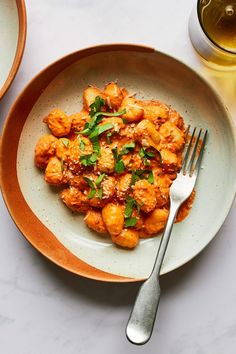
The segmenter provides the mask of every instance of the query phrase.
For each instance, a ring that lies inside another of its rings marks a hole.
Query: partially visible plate
[[[82,216],[73,214],[62,204],[54,190],[44,182],[42,173],[34,166],[34,145],[41,135],[48,132],[46,125],[42,124],[42,118],[53,108],[58,107],[70,114],[80,110],[82,106],[81,98],[83,89],[90,83],[101,87],[109,81],[117,80],[120,85],[126,87],[131,93],[136,92],[139,97],[149,99],[158,99],[170,105],[182,114],[186,122],[209,130],[209,137],[202,170],[198,181],[196,198],[189,217],[181,223],[175,225],[161,272],[166,273],[184,264],[198,254],[213,239],[226,217],[234,198],[236,187],[236,148],[234,127],[228,113],[221,100],[210,86],[194,71],[176,59],[147,47],[128,45],[103,45],[75,52],[52,64],[34,78],[19,96],[11,110],[4,128],[2,140],[2,192],[9,211],[16,224],[31,244],[43,254],[57,264],[77,274],[93,279],[122,282],[135,281],[145,278],[150,274],[160,237],[143,240],[135,250],[130,251],[117,248],[107,239],[102,238],[89,230],[82,221]]]
[[[26,12],[25,7],[24,0],[0,0],[0,99],[5,94],[7,90],[10,86],[15,76],[17,71],[20,64],[23,53],[25,44],[26,30]]]

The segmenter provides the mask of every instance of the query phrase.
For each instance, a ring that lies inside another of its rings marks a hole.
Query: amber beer
[[[227,67],[236,67],[236,0],[198,0],[197,7],[193,11],[190,17],[189,24],[189,34],[193,45],[202,58],[209,62]]]
[[[211,0],[207,1],[201,0],[198,6],[199,16],[201,23],[202,27],[206,34],[213,42],[224,50],[229,52],[236,53],[236,2],[225,0]]]

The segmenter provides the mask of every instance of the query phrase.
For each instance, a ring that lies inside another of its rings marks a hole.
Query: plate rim
[[[55,236],[38,220],[39,223],[47,230],[47,234],[55,247],[58,247],[58,242],[65,255],[55,258],[55,254],[48,254],[44,244],[39,245],[32,240],[31,235],[26,234],[21,222],[16,217],[15,212],[9,202],[9,195],[7,195],[7,186],[3,177],[2,161],[4,160],[3,152],[4,141],[7,140],[6,134],[8,126],[18,108],[22,108],[22,101],[32,85],[36,83],[48,71],[52,70],[55,76],[75,61],[96,53],[120,50],[129,51],[131,50],[139,52],[154,52],[165,56],[183,65],[208,86],[224,109],[233,139],[234,147],[236,152],[236,134],[233,121],[231,116],[224,104],[221,98],[212,85],[192,68],[187,65],[180,60],[173,57],[167,54],[146,46],[129,44],[105,44],[82,49],[66,55],[60,58],[44,68],[29,82],[18,96],[11,108],[4,124],[3,131],[0,158],[1,167],[0,174],[1,188],[4,200],[11,217],[22,234],[31,244],[35,248],[42,254],[56,264],[65,269],[78,275],[95,280],[110,282],[135,282],[145,280],[142,278],[133,278],[117,275],[100,270],[81,260],[75,256],[57,240]],[[221,225],[214,234],[214,235],[199,252],[183,262],[176,267],[169,269],[168,272],[175,270],[188,262],[199,254],[210,242],[216,235],[222,225],[230,210],[234,200],[236,192],[236,183],[235,181],[231,202],[226,209],[220,223]],[[25,200],[19,186],[18,178],[16,173],[16,179],[18,191],[23,199],[23,203],[28,207],[28,217],[32,217],[32,213],[37,220],[37,218]],[[16,136],[15,152],[17,156],[18,144],[19,140]],[[59,64],[60,71],[54,70]],[[68,259],[72,260],[72,266],[68,263]],[[61,68],[60,65],[64,63],[65,67]],[[23,129],[20,129],[19,138]],[[33,99],[32,107],[36,100]],[[46,88],[48,83],[44,84]],[[52,78],[47,81],[51,82]],[[37,99],[39,95],[36,94]],[[69,59],[69,65],[67,62]],[[28,116],[29,111],[26,116]]]
[[[19,26],[19,31],[18,35],[17,46],[14,59],[12,66],[4,83],[2,87],[0,87],[0,101],[6,93],[10,87],[15,77],[20,65],[23,55],[25,47],[26,40],[27,26],[27,18],[25,2],[24,0],[15,0],[17,7]]]

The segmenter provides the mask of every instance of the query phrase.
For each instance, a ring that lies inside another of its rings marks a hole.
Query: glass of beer
[[[198,0],[197,5],[192,12],[189,21],[189,36],[194,47],[205,63],[212,67],[222,70],[236,70],[236,0]]]

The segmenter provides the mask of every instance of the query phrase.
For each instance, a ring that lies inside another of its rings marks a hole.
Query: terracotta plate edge
[[[17,47],[15,57],[10,71],[6,80],[4,84],[0,89],[0,99],[2,98],[10,87],[15,77],[21,62],[25,46],[27,27],[27,22],[26,9],[24,0],[16,0],[17,8],[18,12],[19,26],[19,32],[18,36]]]

